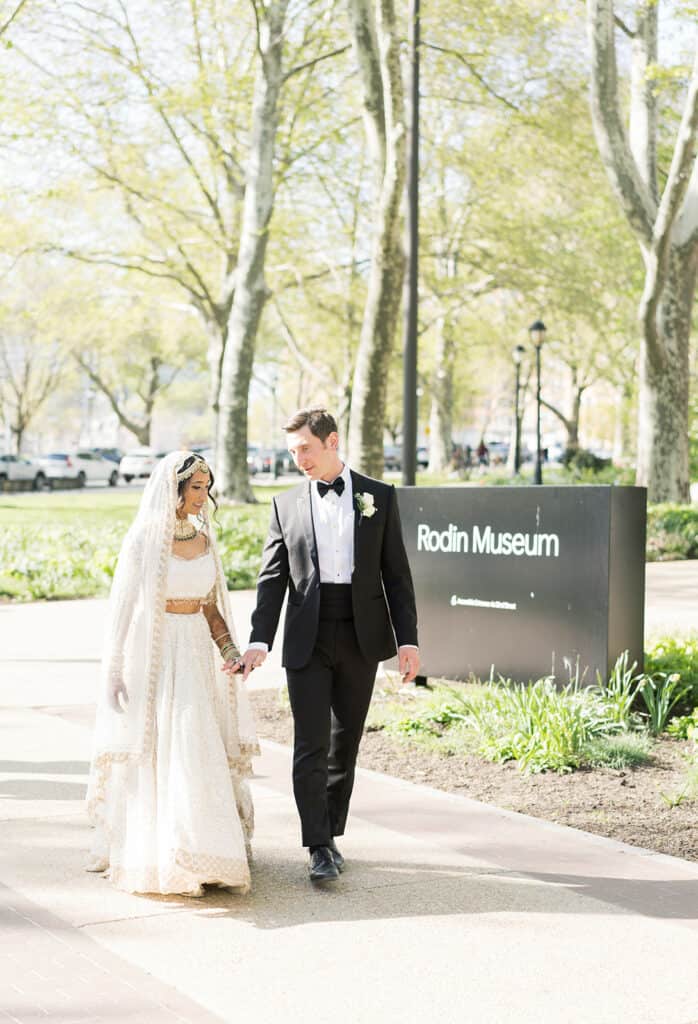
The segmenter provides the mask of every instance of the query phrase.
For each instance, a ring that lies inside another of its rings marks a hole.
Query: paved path
[[[416,1024],[431,1019],[449,1024],[691,1024],[698,1022],[695,964],[698,957],[698,865],[664,857],[366,771],[359,771],[351,827],[343,845],[350,868],[330,891],[315,891],[306,879],[289,785],[289,751],[266,743],[252,784],[258,817],[252,894],[242,898],[214,891],[203,900],[151,898],[119,893],[100,877],[81,870],[90,836],[82,809],[89,760],[94,678],[100,643],[103,601],[0,607],[0,1022],[158,1024],[162,1021],[313,1022],[320,1024]],[[272,659],[254,685],[277,685],[281,674]],[[235,595],[237,619],[243,621],[251,595]],[[672,587],[661,573],[664,598]]]

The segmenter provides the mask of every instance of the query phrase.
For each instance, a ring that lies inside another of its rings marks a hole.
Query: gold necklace
[[[174,541],[184,541],[192,539],[196,536],[198,532],[195,526],[190,522],[188,518],[181,519],[177,516],[175,520],[174,537]]]

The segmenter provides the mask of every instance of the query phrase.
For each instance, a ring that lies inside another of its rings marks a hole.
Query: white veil
[[[88,812],[93,819],[99,819],[99,804],[104,798],[113,763],[142,762],[152,754],[155,726],[155,695],[162,657],[162,644],[169,556],[172,548],[177,500],[177,471],[192,452],[172,452],[162,459],[147,482],[136,517],[123,541],[112,584],[98,698],[93,759],[87,796]],[[222,710],[222,730],[230,767],[239,776],[251,775],[251,756],[260,753],[249,699],[241,676],[216,672],[217,704]],[[235,633],[228,593],[213,530],[204,511],[205,526],[216,569],[215,599],[233,640]],[[122,714],[114,710],[109,701],[112,684],[120,678],[124,680],[130,702]]]

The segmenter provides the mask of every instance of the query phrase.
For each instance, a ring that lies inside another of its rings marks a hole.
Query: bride
[[[95,834],[88,870],[107,872],[115,887],[131,892],[201,895],[205,884],[214,884],[249,891],[253,807],[246,779],[251,773],[251,757],[259,752],[249,701],[240,675],[236,674],[238,655],[224,574],[207,514],[213,477],[205,461],[191,452],[174,452],[163,458],[147,483],[135,521],[125,537],[114,576],[87,803]],[[214,665],[214,643],[224,660],[224,673]]]

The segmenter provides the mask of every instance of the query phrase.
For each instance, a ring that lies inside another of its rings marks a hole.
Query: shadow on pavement
[[[654,918],[697,923],[698,881],[650,881],[549,874],[533,876],[504,871],[456,867],[452,864],[357,860],[336,882],[313,885],[307,878],[304,858],[296,856],[287,860],[259,861],[253,864],[253,890],[247,897],[211,888],[202,899],[190,900],[183,897],[155,897],[156,901],[179,902],[195,907],[199,916],[230,916],[262,929],[278,929],[322,922],[483,914],[587,914],[632,913]]]

